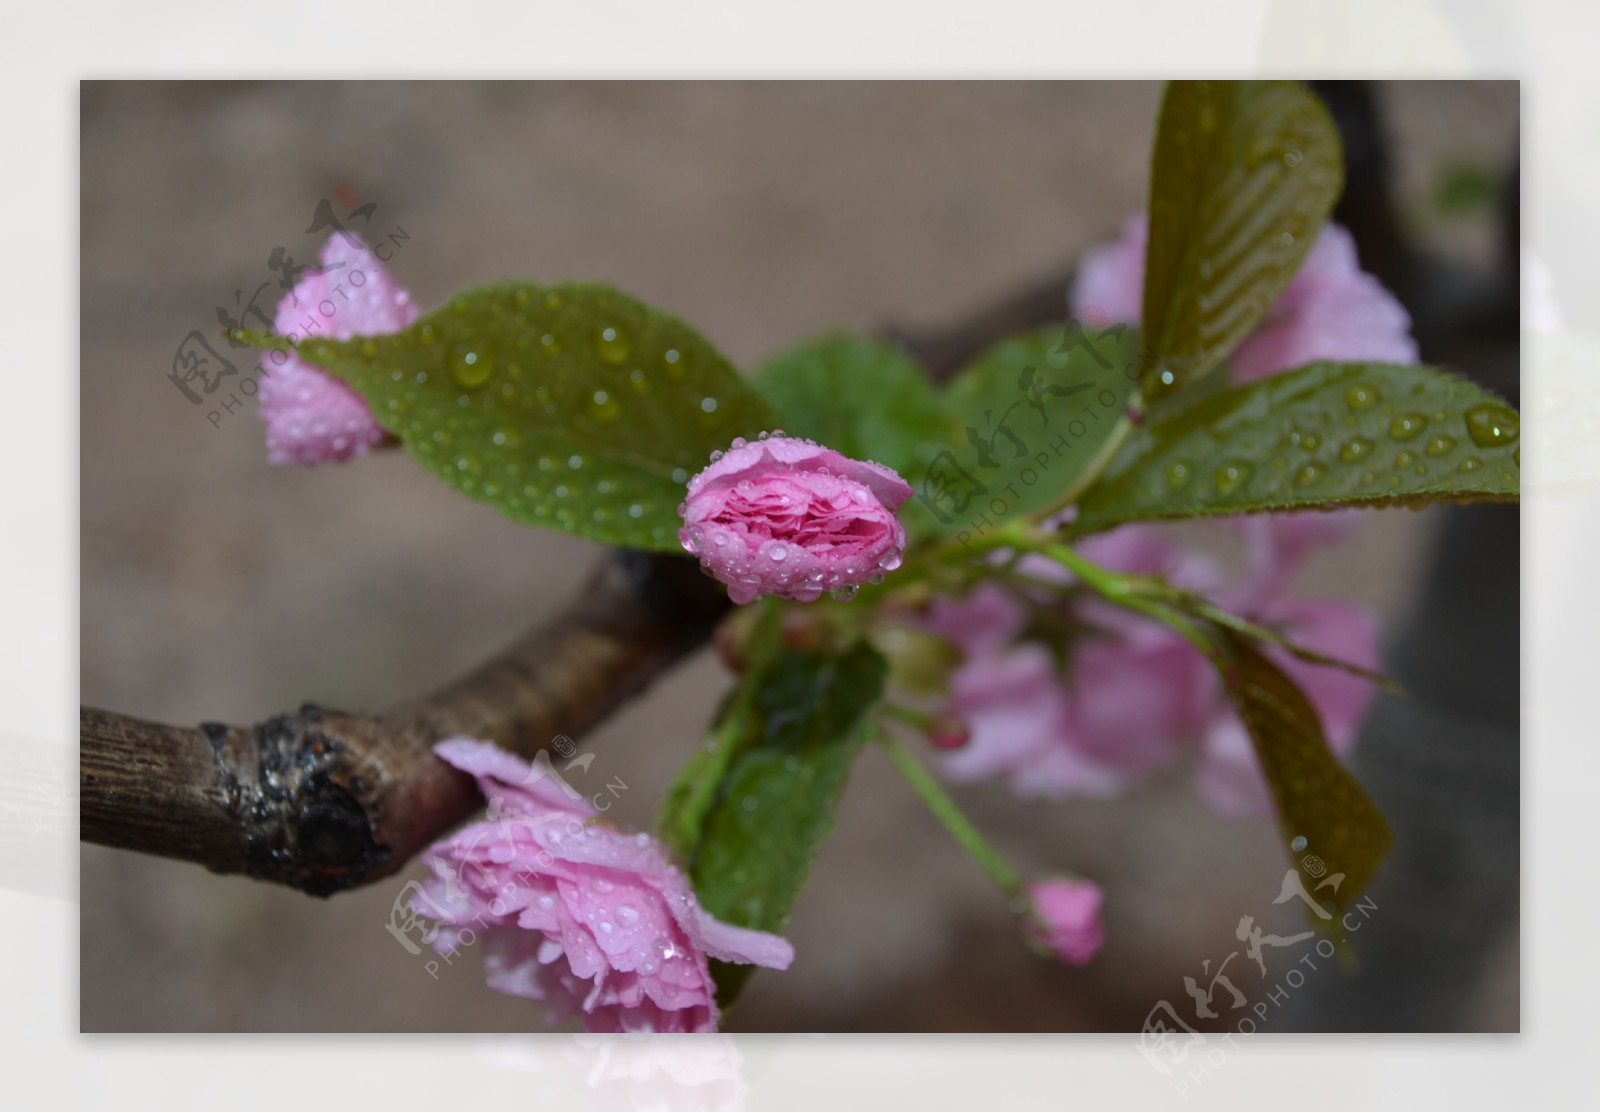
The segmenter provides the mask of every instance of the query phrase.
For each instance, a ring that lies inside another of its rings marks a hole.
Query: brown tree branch
[[[80,716],[80,834],[86,841],[196,862],[218,872],[243,873],[321,896],[387,876],[481,803],[471,780],[432,756],[431,745],[453,733],[484,737],[529,756],[557,734],[585,731],[704,640],[729,605],[724,591],[686,559],[618,551],[610,555],[575,604],[480,669],[432,696],[376,715],[346,714],[309,705],[248,728],[209,723],[193,728],[170,727],[85,707]]]
[[[350,714],[309,705],[247,728],[208,723],[190,729],[157,724],[87,707],[80,714],[80,834],[85,841],[199,863],[216,872],[242,873],[323,896],[387,876],[473,811],[480,801],[470,779],[433,756],[431,745],[454,734],[487,738],[528,757],[558,734],[576,735],[589,728],[704,641],[729,605],[724,591],[686,558],[614,551],[575,604],[480,669],[430,697],[374,715]],[[946,378],[988,345],[1011,332],[1064,318],[1069,274],[1038,283],[945,331],[885,330],[938,380]]]

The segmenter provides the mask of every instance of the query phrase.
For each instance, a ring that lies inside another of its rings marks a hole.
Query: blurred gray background
[[[425,308],[465,286],[500,277],[605,279],[689,319],[744,368],[788,342],[831,327],[938,326],[1061,267],[1142,203],[1159,86],[1140,83],[822,83],[236,84],[113,82],[82,86],[81,363],[81,696],[86,703],[156,720],[249,722],[307,701],[355,711],[422,692],[493,652],[577,591],[598,551],[588,543],[519,526],[448,490],[397,453],[315,470],[267,468],[253,401],[213,426],[165,377],[188,330],[215,331],[215,308],[271,279],[266,258],[277,244],[309,262],[322,238],[304,234],[317,202],[344,186],[411,236],[390,267]],[[1117,801],[1019,804],[998,784],[961,793],[987,831],[1030,872],[1068,865],[1106,887],[1109,943],[1086,971],[1045,964],[1022,946],[998,897],[875,753],[863,759],[789,931],[799,957],[790,975],[758,975],[728,1023],[735,1030],[1133,1030],[1161,998],[1187,1005],[1181,978],[1228,954],[1239,915],[1270,910],[1285,864],[1273,825],[1212,816],[1177,772]],[[81,1028],[86,1031],[542,1030],[538,1005],[488,991],[473,953],[433,976],[384,929],[405,874],[326,901],[180,864],[85,845],[81,855]],[[1491,211],[1472,202],[1473,168],[1494,174],[1516,146],[1515,84],[1416,83],[1378,89],[1407,229],[1468,273],[1488,266],[1496,235]],[[626,781],[620,818],[644,826],[711,714],[727,676],[705,651],[581,743],[598,754],[593,771]],[[1366,601],[1397,622],[1417,590],[1437,512],[1373,514],[1352,542],[1313,561],[1304,589]],[[1518,1026],[1516,944],[1510,938],[1438,1029],[1511,1030]]]

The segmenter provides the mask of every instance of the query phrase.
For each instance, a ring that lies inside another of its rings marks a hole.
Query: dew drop
[[[842,584],[830,589],[829,594],[832,599],[839,602],[848,602],[854,599],[859,593],[859,586],[854,584]]]
[[[1376,388],[1365,384],[1357,384],[1352,386],[1347,390],[1346,399],[1348,406],[1353,410],[1366,410],[1381,401],[1381,395]]]
[[[1227,495],[1233,492],[1248,479],[1254,469],[1243,461],[1227,462],[1219,467],[1215,476],[1215,485],[1219,494]]]
[[[1175,462],[1168,467],[1166,475],[1168,485],[1174,489],[1179,489],[1185,486],[1192,478],[1192,470],[1187,463],[1181,462]]]
[[[1353,462],[1365,457],[1372,447],[1372,441],[1357,437],[1345,443],[1340,449],[1339,458],[1346,462]]]
[[[1516,412],[1498,403],[1483,403],[1468,410],[1466,416],[1467,429],[1474,443],[1480,447],[1485,448],[1516,442],[1519,435],[1519,417]]]
[[[1431,456],[1441,456],[1453,449],[1457,443],[1454,438],[1444,434],[1432,437],[1425,448],[1426,453]]]
[[[494,361],[487,352],[481,352],[474,349],[461,349],[456,352],[451,369],[452,377],[458,386],[465,390],[475,390],[483,386],[492,377],[494,369]]]
[[[1323,476],[1323,470],[1315,463],[1308,463],[1301,467],[1295,477],[1295,481],[1298,486],[1306,486],[1314,483]]]
[[[1394,439],[1404,441],[1412,439],[1422,431],[1427,423],[1427,419],[1424,415],[1414,412],[1408,412],[1397,415],[1389,426],[1389,435]]]
[[[631,504],[628,509],[629,517],[635,519],[642,517],[643,513],[643,507],[639,504]]]
[[[1466,473],[1474,471],[1481,467],[1481,461],[1475,457],[1467,457],[1458,465],[1457,472]]]
[[[1304,157],[1298,149],[1289,149],[1284,152],[1283,159],[1285,165],[1291,168],[1298,166]]]
[[[1395,457],[1395,465],[1402,468],[1408,466],[1414,462],[1414,456],[1408,451],[1402,451]]]
[[[784,545],[780,544],[775,544],[769,549],[768,556],[773,562],[780,563],[787,559],[788,551]]]
[[[618,919],[624,927],[630,927],[638,921],[639,915],[637,911],[633,906],[624,904],[619,906],[616,911]]]
[[[718,403],[716,399],[708,396],[701,400],[700,407],[704,413],[709,414],[714,413],[718,407]]]
[[[616,327],[606,327],[599,333],[596,343],[596,350],[599,358],[608,363],[619,364],[625,361],[631,353],[631,347],[625,333]]]

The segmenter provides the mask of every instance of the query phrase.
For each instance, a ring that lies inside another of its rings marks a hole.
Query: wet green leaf
[[[684,323],[604,285],[570,283],[549,288],[512,281],[469,290],[399,333],[340,342],[309,337],[297,347],[304,359],[337,375],[364,396],[377,419],[422,465],[452,486],[520,521],[564,530],[602,542],[650,550],[677,551],[678,510],[688,478],[736,436],[754,437],[774,424],[767,406],[709,342]]]
[[[1314,895],[1319,902],[1343,908],[1360,899],[1390,849],[1392,837],[1387,821],[1353,775],[1339,762],[1328,747],[1316,712],[1300,689],[1246,637],[1220,627],[1212,628],[1226,662],[1225,685],[1251,738],[1270,787],[1286,843],[1322,860],[1328,877],[1344,874],[1336,891],[1319,889]]]
[[[787,434],[811,438],[855,459],[872,459],[908,477],[927,464],[948,438],[948,422],[923,369],[893,345],[861,337],[837,334],[791,348],[763,364],[751,381],[779,417]]]
[[[1295,272],[1339,196],[1344,175],[1338,131],[1312,92],[1295,82],[1171,82],[1165,93],[1154,147],[1143,320],[1149,341],[1160,362],[1145,378],[1145,393],[1152,398],[1212,369],[1255,329]]]
[[[1415,505],[1438,501],[1516,500],[1520,489],[1519,418],[1515,410],[1467,381],[1423,366],[1318,363],[1206,397],[1139,427],[1100,480],[1083,497],[1073,533],[1088,533],[1128,521],[1351,506]]]
[[[1125,413],[1133,384],[1140,373],[1138,332],[1123,325],[1096,331],[1071,322],[1017,334],[987,350],[953,379],[943,394],[943,404],[956,430],[953,440],[928,469],[911,480],[923,505],[933,513],[942,532],[977,531],[982,519],[987,529],[1058,500],[1105,445]]]
[[[686,860],[702,908],[726,922],[772,932],[782,932],[820,844],[831,829],[842,788],[870,730],[869,717],[881,694],[888,668],[882,657],[865,643],[858,643],[844,654],[832,655],[789,649],[752,664],[734,697],[724,718],[674,794],[677,799],[663,814],[662,829]],[[719,997],[726,1005],[751,972],[749,967],[716,964]],[[704,779],[709,772],[717,778],[713,793],[704,791]]]

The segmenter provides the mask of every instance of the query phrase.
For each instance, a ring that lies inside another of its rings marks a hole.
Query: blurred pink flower
[[[1124,780],[1115,768],[1104,766],[1075,747],[1071,705],[1048,647],[1036,642],[1024,642],[1007,650],[978,653],[951,674],[950,711],[967,725],[969,742],[943,760],[943,770],[954,781],[970,781],[1004,775],[1020,796],[1109,795],[1121,789]]]
[[[260,379],[260,414],[266,425],[268,459],[271,464],[312,464],[343,461],[364,454],[387,437],[358,393],[292,352],[281,366],[268,362],[268,372]],[[321,274],[308,271],[278,305],[274,327],[283,336],[315,335],[340,339],[398,332],[413,322],[419,314],[407,291],[394,281],[383,264],[363,246],[355,246],[341,234],[332,235],[320,254]]]
[[[580,1012],[586,1029],[595,1032],[715,1032],[718,1016],[709,958],[786,970],[793,958],[792,945],[778,936],[723,924],[699,908],[689,882],[650,834],[625,832],[600,819],[594,808],[550,770],[534,767],[484,741],[456,737],[434,747],[439,758],[474,776],[490,804],[489,818],[467,826],[426,853],[435,876],[422,889],[429,906],[416,909],[455,927],[440,930],[432,945],[445,955],[482,940],[489,984],[497,990],[549,1002],[552,1023]]]
[[[961,649],[966,659],[951,675],[949,710],[970,727],[970,743],[940,760],[947,775],[961,782],[1001,775],[1020,795],[1107,795],[1197,749],[1197,787],[1218,809],[1238,815],[1270,807],[1267,788],[1251,746],[1209,661],[1172,628],[1090,596],[1072,602],[1071,620],[1079,629],[1067,645],[1063,664],[1045,643],[1028,637],[1030,607],[1041,603],[989,581],[960,599],[937,599],[929,608],[927,627]],[[1165,577],[1171,584],[1216,598],[1221,605],[1319,652],[1367,668],[1377,668],[1378,625],[1372,614],[1347,603],[1294,599],[1286,593],[1313,548],[1341,541],[1358,517],[1347,513],[1310,513],[1234,518],[1246,544],[1248,574],[1230,584],[1210,557],[1174,544],[1159,528],[1134,524],[1088,538],[1078,546],[1083,556],[1118,572]],[[1334,752],[1347,754],[1374,693],[1369,682],[1336,668],[1308,663],[1270,646],[1266,652],[1300,685],[1320,714]],[[1036,578],[1069,586],[1072,576],[1044,557],[1028,557],[1018,566]]]
[[[1037,923],[1029,923],[1029,930],[1064,962],[1077,966],[1086,965],[1099,950],[1104,940],[1104,927],[1101,919],[1102,891],[1095,884],[1079,879],[1053,878],[1033,883],[1027,891]]]
[[[1319,360],[1415,363],[1418,355],[1405,308],[1373,277],[1360,269],[1353,238],[1342,226],[1326,224],[1295,276],[1270,309],[1259,327],[1231,356],[1234,383],[1244,383]],[[1081,260],[1069,298],[1070,311],[1087,319],[1091,307],[1114,320],[1136,325],[1141,319],[1147,224],[1143,212],[1129,216],[1119,239],[1087,250]]]
[[[912,495],[912,488],[892,470],[872,462],[857,461],[813,442],[777,435],[748,442],[741,438],[689,482],[679,539],[687,551],[699,557],[702,566],[728,587],[731,600],[742,605],[766,594],[804,602],[814,601],[826,590],[846,593],[900,565],[907,538],[893,511]]]

